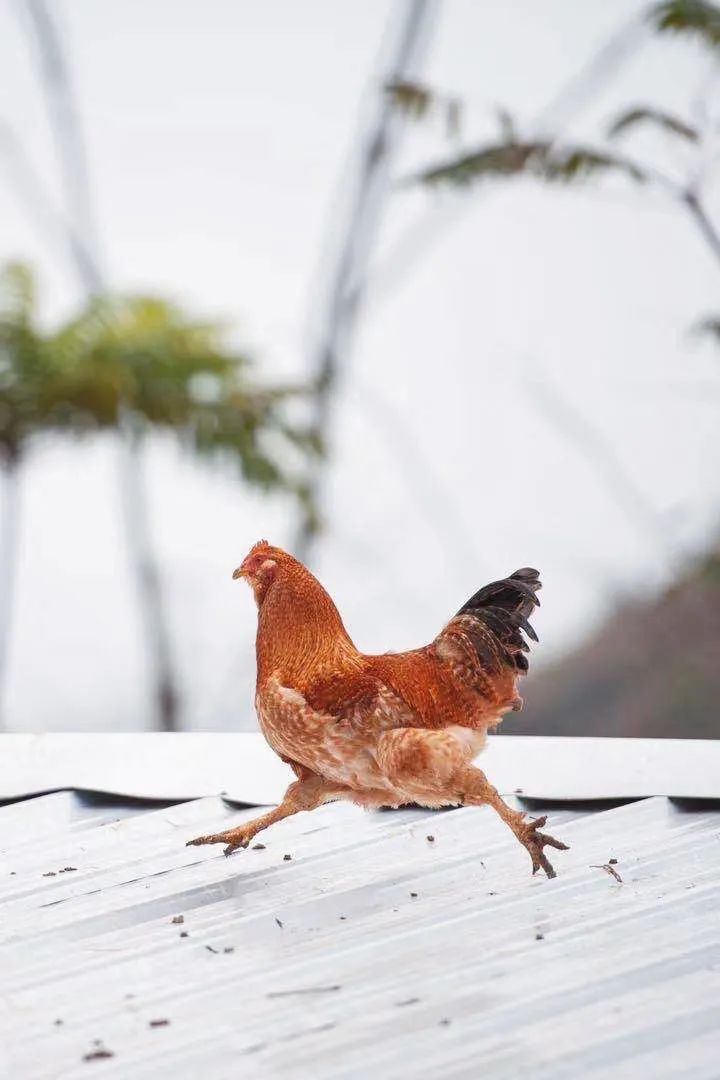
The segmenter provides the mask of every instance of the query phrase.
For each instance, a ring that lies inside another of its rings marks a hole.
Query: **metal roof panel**
[[[552,830],[572,847],[556,856],[557,880],[531,878],[528,858],[491,810],[364,812],[340,803],[284,821],[262,836],[265,847],[224,859],[216,849],[185,849],[188,837],[252,815],[214,797],[147,811],[87,813],[70,797],[49,796],[0,809],[0,968],[4,974],[0,1041],[9,1078],[87,1077],[90,1067],[116,1077],[333,1077],[516,1077],[637,1076],[717,1076],[717,1004],[720,987],[720,807],[684,808],[658,796],[605,810],[576,806],[550,811]],[[622,884],[600,868],[615,857]],[[113,1057],[82,1060],[104,1047]]]

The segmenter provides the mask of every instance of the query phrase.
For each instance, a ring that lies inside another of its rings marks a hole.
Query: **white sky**
[[[549,659],[588,630],[623,594],[653,587],[673,566],[663,547],[691,553],[717,522],[720,390],[719,358],[687,335],[693,320],[716,309],[719,269],[680,210],[656,195],[621,187],[551,190],[524,183],[450,197],[398,188],[392,195],[374,263],[378,269],[337,414],[327,533],[317,565],[358,645],[368,651],[407,648],[425,642],[481,583],[529,563],[544,571],[540,658]],[[62,22],[83,114],[99,228],[111,283],[118,288],[166,293],[201,313],[228,317],[267,375],[303,371],[333,208],[376,57],[394,5],[387,0],[234,2],[53,0]],[[117,509],[113,445],[110,441],[70,448],[53,444],[36,449],[24,474],[22,551],[6,717],[11,728],[134,728],[149,724],[146,676]],[[231,476],[200,470],[164,444],[148,454],[147,476],[189,726],[248,724],[251,714],[254,612],[249,592],[230,582],[230,572],[258,537],[288,544],[293,533],[287,505],[250,496]],[[423,77],[465,99],[464,142],[493,131],[493,106],[502,102],[528,123],[637,6],[619,0],[479,3],[444,0]],[[685,44],[666,42],[645,45],[576,122],[577,133],[597,131],[597,119],[640,100],[686,110],[710,72],[707,56]],[[0,118],[15,127],[48,188],[60,199],[57,166],[36,74],[15,1],[0,0]],[[604,437],[659,515],[657,542],[642,534],[618,508],[599,475],[535,405],[526,382],[547,377]],[[46,318],[60,318],[81,296],[64,254],[27,217],[0,155],[0,258],[28,258],[40,268]],[[412,129],[405,140],[397,176],[451,151],[440,130]],[[639,143],[681,176],[680,154]]]

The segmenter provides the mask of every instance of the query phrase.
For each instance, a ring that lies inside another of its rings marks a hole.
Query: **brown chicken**
[[[483,772],[470,763],[484,745],[487,730],[496,726],[505,712],[522,708],[516,680],[528,670],[527,645],[522,632],[538,640],[527,619],[538,602],[539,572],[526,568],[477,591],[427,647],[400,654],[364,655],[355,648],[329,595],[305,566],[283,550],[262,541],[255,545],[232,577],[249,581],[258,606],[256,707],[260,726],[269,744],[297,775],[278,808],[236,828],[190,840],[191,845],[224,843],[226,854],[247,845],[262,828],[298,812],[312,810],[331,800],[346,799],[364,807],[393,807],[413,803],[432,808],[455,805],[492,805],[530,854],[534,874],[541,867],[549,877],[556,876],[543,848],[566,849],[567,845],[540,831],[547,818],[530,819],[507,806]]]

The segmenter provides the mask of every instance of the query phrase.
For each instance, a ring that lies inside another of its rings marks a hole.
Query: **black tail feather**
[[[537,642],[538,638],[528,619],[539,602],[536,592],[542,587],[537,569],[523,568],[516,571],[507,578],[493,582],[483,587],[466,602],[457,614],[474,616],[495,635],[508,660],[519,672],[524,673],[528,670],[528,661],[524,654],[530,650],[521,630],[533,641]]]

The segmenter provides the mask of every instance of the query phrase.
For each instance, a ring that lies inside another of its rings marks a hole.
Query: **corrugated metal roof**
[[[528,858],[490,809],[366,813],[340,803],[281,823],[262,836],[265,847],[224,859],[217,849],[184,848],[184,840],[253,815],[210,798],[143,812],[62,793],[0,808],[0,964],[3,1006],[0,1017],[0,1064],[12,1080],[88,1077],[281,1077],[358,1078],[568,1077],[718,1077],[720,993],[720,807],[682,808],[659,796],[605,810],[579,806],[549,811],[552,831],[572,845],[568,853],[554,853],[558,879],[531,878]],[[616,857],[622,884],[599,867]]]

